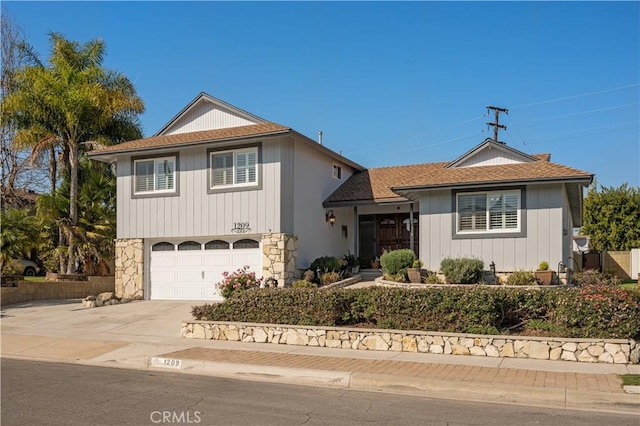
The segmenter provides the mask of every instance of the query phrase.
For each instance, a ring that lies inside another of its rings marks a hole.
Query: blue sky
[[[510,109],[499,121],[507,126],[498,139],[529,154],[551,152],[553,161],[596,174],[597,183],[607,186],[640,185],[640,2],[93,2],[3,2],[3,7],[44,59],[49,53],[48,33],[54,31],[81,43],[97,37],[107,42],[106,66],[128,75],[146,104],[146,113],[141,117],[146,137],[153,134],[202,91],[266,119],[286,125],[314,139],[322,129],[324,144],[366,167],[375,167],[452,160],[493,134],[486,128],[488,104]]]

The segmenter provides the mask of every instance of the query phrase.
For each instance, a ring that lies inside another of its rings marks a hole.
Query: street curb
[[[237,379],[256,381],[264,381],[289,384],[341,388],[349,388],[351,372],[320,370],[302,368],[294,368],[245,364],[239,364],[223,362],[215,362],[184,359],[179,360],[182,365],[178,368],[165,368],[152,365],[152,357],[149,357],[148,370],[178,371],[183,373]]]
[[[640,396],[626,393],[587,392],[558,388],[544,388],[506,384],[478,383],[404,376],[297,368],[180,359],[180,368],[168,368],[153,366],[151,360],[157,357],[150,357],[147,369],[158,371],[172,371],[190,374],[244,380],[308,386],[348,389],[352,390],[406,395],[450,400],[507,404],[564,409],[640,415]]]

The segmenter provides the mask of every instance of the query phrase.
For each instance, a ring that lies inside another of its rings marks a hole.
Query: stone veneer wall
[[[142,239],[117,239],[115,243],[115,293],[118,298],[142,299],[144,295],[143,283],[144,271],[144,245]]]
[[[189,321],[182,323],[181,336],[187,338],[222,340],[295,345],[353,349],[410,352],[514,358],[528,358],[546,360],[559,360],[598,363],[613,363],[617,364],[640,363],[640,342],[622,339],[583,339],[517,336],[498,336],[410,331],[301,326],[207,321]]]
[[[262,274],[265,281],[270,278],[276,279],[279,287],[290,286],[296,279],[297,271],[296,267],[297,255],[297,236],[289,234],[279,233],[272,233],[270,234],[263,234],[262,239],[263,266]]]

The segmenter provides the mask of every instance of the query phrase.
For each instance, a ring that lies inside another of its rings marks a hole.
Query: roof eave
[[[241,141],[250,141],[254,139],[268,137],[276,136],[289,133],[291,129],[284,129],[275,131],[245,136],[225,138],[208,139],[204,140],[180,143],[168,145],[154,146],[134,148],[123,150],[117,150],[104,152],[96,151],[89,152],[88,156],[99,161],[104,161],[99,158],[101,157],[110,157],[148,151],[173,150],[177,148],[191,147],[200,145],[204,145],[212,143],[221,143]]]
[[[520,184],[524,183],[528,184],[535,183],[577,183],[586,186],[590,185],[593,180],[593,175],[590,175],[582,177],[573,176],[567,177],[553,177],[543,178],[521,179],[515,179],[475,182],[448,183],[433,185],[425,185],[403,186],[389,188],[393,191],[402,194],[411,191],[423,191],[444,189],[451,188],[469,188],[493,186]]]
[[[395,198],[376,199],[358,200],[326,201],[323,202],[323,208],[334,207],[343,207],[362,206],[369,205],[367,206],[381,205],[406,204],[412,202],[412,201],[404,197],[399,197]]]

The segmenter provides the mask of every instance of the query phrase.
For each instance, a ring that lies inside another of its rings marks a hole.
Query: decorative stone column
[[[297,243],[297,236],[289,234],[279,233],[262,234],[262,250],[263,256],[262,267],[263,279],[266,280],[272,278],[276,279],[278,283],[278,287],[290,286],[296,279]]]
[[[144,257],[144,245],[142,239],[116,239],[115,244],[115,291],[117,297],[135,299],[142,299],[144,295],[143,285]]]

